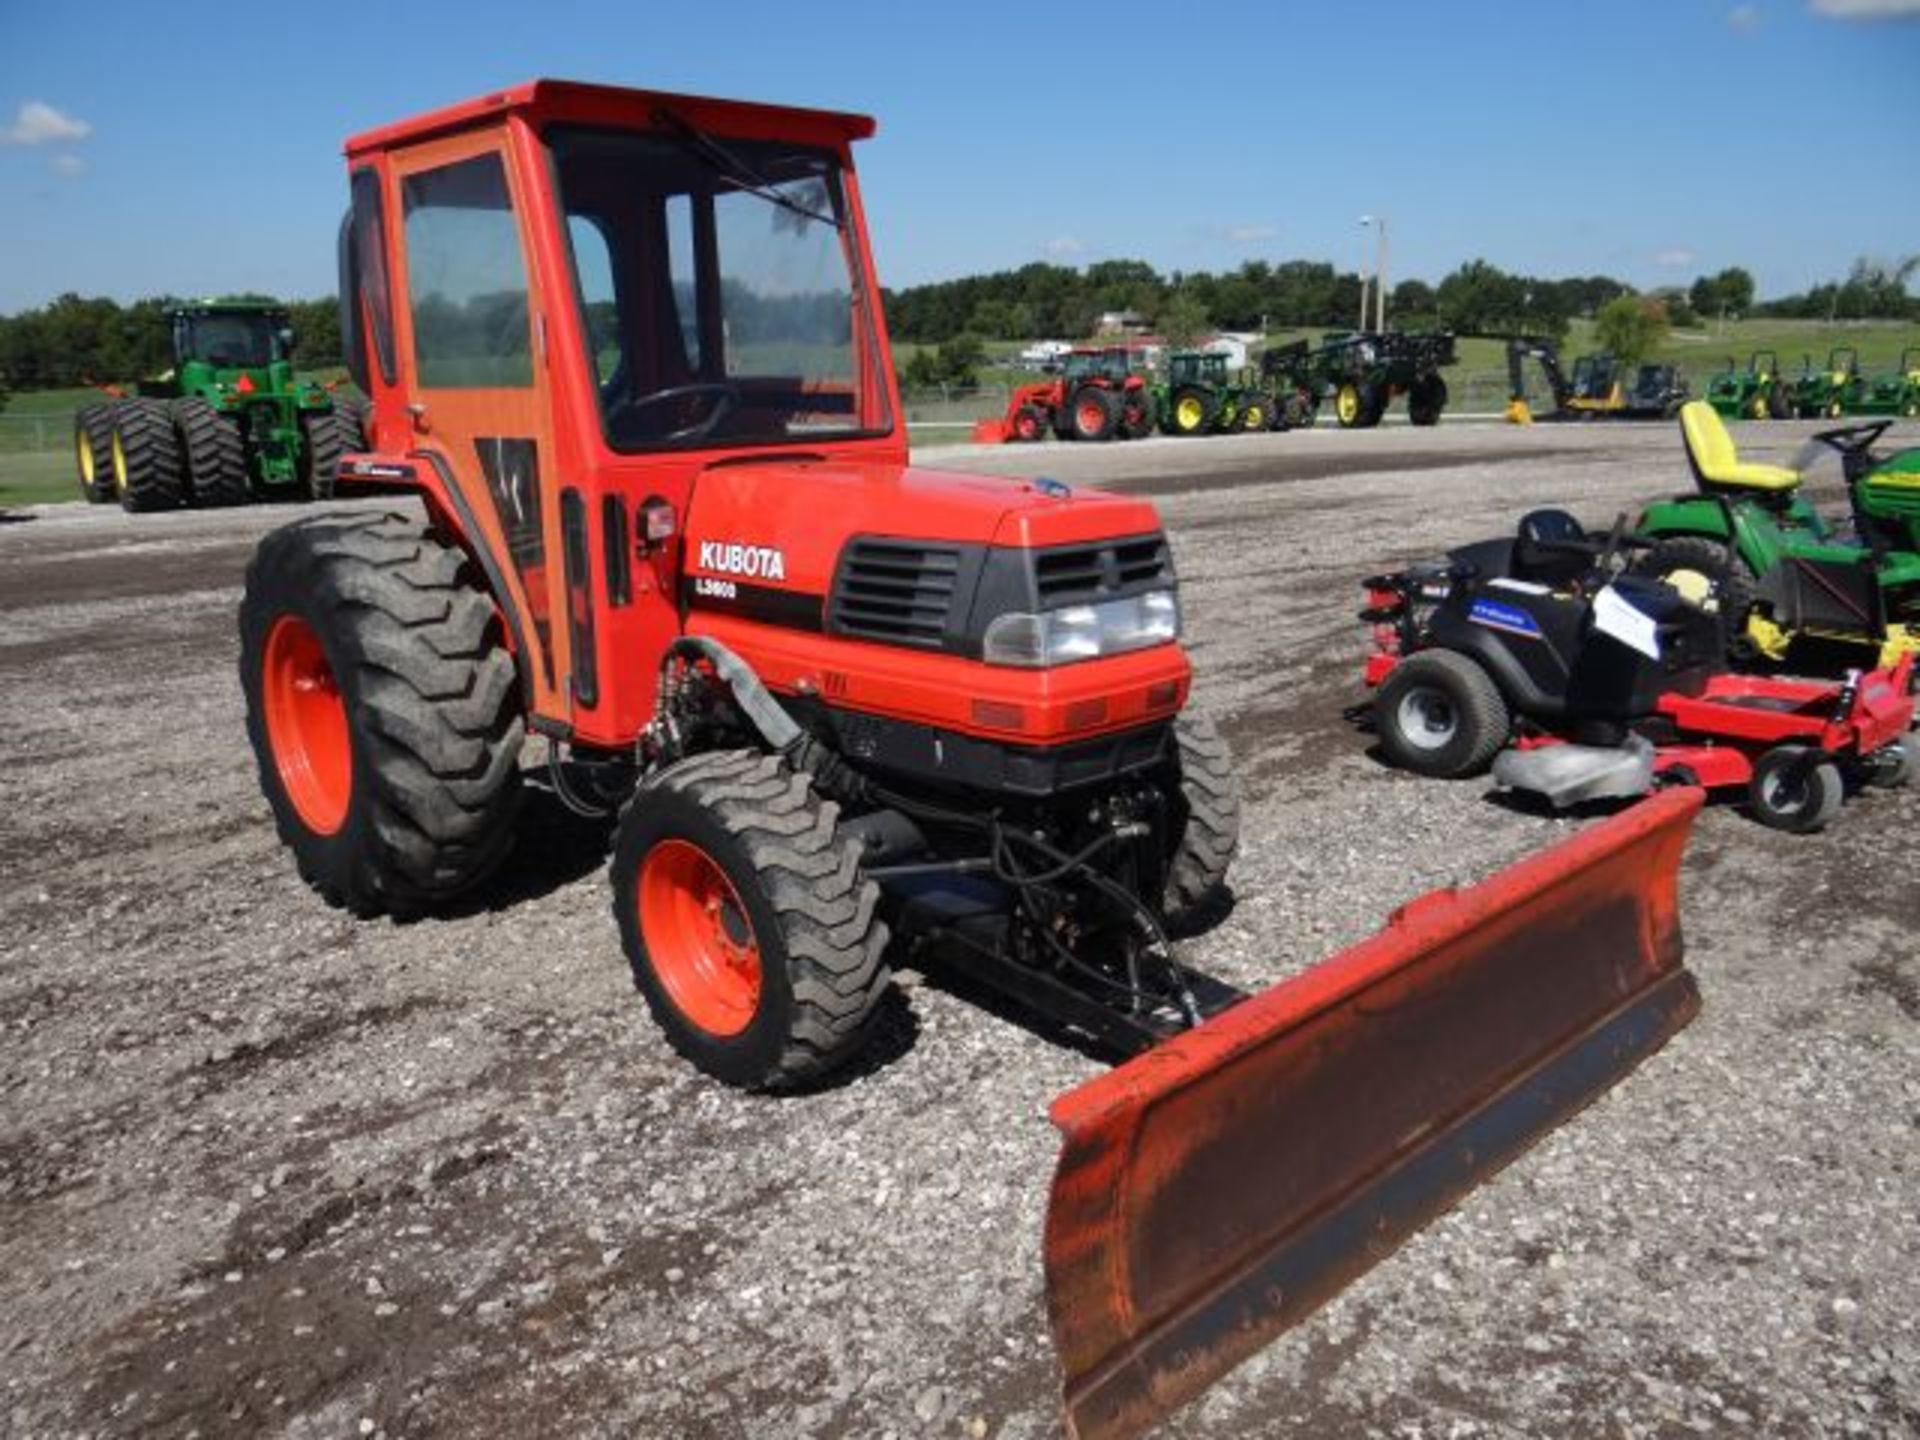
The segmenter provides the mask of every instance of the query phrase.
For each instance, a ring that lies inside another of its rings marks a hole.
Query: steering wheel
[[[635,412],[699,395],[713,396],[712,404],[703,418],[659,436],[660,440],[671,441],[705,438],[717,425],[741,403],[742,396],[737,386],[730,382],[703,381],[664,388],[623,402],[621,409]]]

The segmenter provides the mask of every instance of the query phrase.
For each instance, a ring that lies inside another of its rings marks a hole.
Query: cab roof
[[[875,120],[863,114],[809,109],[550,79],[537,79],[351,136],[344,151],[351,158],[461,131],[496,125],[517,114],[535,123],[558,121],[639,129],[656,129],[655,111],[667,108],[703,129],[744,138],[786,138],[831,143],[867,139],[876,132]]]

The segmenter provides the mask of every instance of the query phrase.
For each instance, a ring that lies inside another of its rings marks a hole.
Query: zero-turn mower
[[[1135,352],[1124,347],[1073,350],[1064,359],[1061,373],[1053,379],[1015,388],[1002,419],[981,421],[974,426],[973,439],[981,443],[1040,441],[1050,432],[1062,440],[1098,441],[1139,438],[1151,433],[1156,420],[1155,399],[1145,376],[1135,368]]]
[[[1542,795],[1558,808],[1599,799],[1637,797],[1666,784],[1740,790],[1757,820],[1801,834],[1823,827],[1859,784],[1905,784],[1912,766],[1904,737],[1913,724],[1912,658],[1836,683],[1738,675],[1726,670],[1719,617],[1664,584],[1624,572],[1624,551],[1647,543],[1627,534],[1624,514],[1606,537],[1591,535],[1565,511],[1543,510],[1524,516],[1516,534],[1455,549],[1444,561],[1364,581],[1375,646],[1364,667],[1382,750],[1395,763],[1425,776],[1456,778],[1491,770],[1498,786]]]
[[[1682,409],[1681,429],[1697,491],[1651,505],[1640,515],[1634,533],[1652,543],[1634,561],[1638,572],[1668,581],[1720,614],[1736,661],[1756,656],[1816,673],[1891,664],[1904,652],[1920,652],[1920,448],[1881,455],[1873,446],[1893,422],[1884,420],[1818,432],[1788,467],[1744,462],[1716,412],[1700,401]],[[1827,520],[1808,497],[1808,482],[1836,463],[1850,512],[1843,523]]]
[[[349,366],[374,400],[371,445],[341,462],[340,483],[411,491],[425,519],[373,510],[312,518],[262,540],[241,602],[241,678],[262,787],[298,869],[326,900],[360,914],[420,913],[480,884],[510,861],[525,737],[541,737],[553,791],[584,813],[618,816],[609,873],[615,922],[636,986],[672,1048],[719,1081],[769,1091],[814,1084],[862,1054],[894,962],[951,966],[1125,1062],[1053,1102],[1064,1140],[1046,1219],[1047,1294],[1071,1429],[1084,1437],[1131,1436],[1205,1387],[1624,1075],[1694,1016],[1699,994],[1682,964],[1675,875],[1699,793],[1662,795],[1471,887],[1414,900],[1370,940],[1252,997],[1205,978],[1171,943],[1225,903],[1240,814],[1236,778],[1221,736],[1192,710],[1172,550],[1152,504],[1051,483],[912,467],[851,152],[875,127],[860,116],[540,80],[350,139],[351,210],[343,232],[343,315]]]

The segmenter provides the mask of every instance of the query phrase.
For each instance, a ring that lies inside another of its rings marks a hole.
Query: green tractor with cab
[[[1752,352],[1745,372],[1737,369],[1734,357],[1728,357],[1726,368],[1710,379],[1705,402],[1724,419],[1791,419],[1793,412],[1792,388],[1781,374],[1776,352],[1768,349]]]
[[[1866,387],[1855,347],[1848,346],[1831,349],[1825,369],[1814,369],[1809,355],[1803,362],[1802,373],[1791,386],[1791,409],[1797,418],[1839,418],[1853,411]]]
[[[1164,377],[1153,384],[1155,407],[1163,431],[1169,435],[1186,436],[1233,431],[1261,431],[1269,428],[1271,409],[1267,395],[1258,388],[1236,384],[1229,378],[1227,356],[1209,351],[1175,351],[1168,356]]]
[[[1789,467],[1742,461],[1717,411],[1698,400],[1684,405],[1680,416],[1696,492],[1649,506],[1638,519],[1637,534],[1651,544],[1634,563],[1637,571],[1666,581],[1696,603],[1718,611],[1734,659],[1774,661],[1806,672],[1872,668],[1920,650],[1920,448],[1881,454],[1872,447],[1893,422],[1884,420],[1823,431],[1812,438]],[[1807,491],[1837,461],[1850,512],[1838,522],[1820,514]]]
[[[1858,415],[1894,416],[1909,418],[1920,417],[1920,347],[1909,347],[1902,352],[1897,369],[1876,373],[1861,386],[1858,396],[1851,405],[1851,413]]]
[[[322,499],[331,496],[337,462],[345,452],[364,446],[363,409],[320,384],[295,377],[291,357],[294,339],[285,308],[257,303],[208,301],[168,310],[174,366],[156,379],[138,382],[131,392],[107,386],[108,399],[81,407],[75,414],[75,450],[81,492],[90,503],[117,503],[130,512],[233,505],[274,498]]]

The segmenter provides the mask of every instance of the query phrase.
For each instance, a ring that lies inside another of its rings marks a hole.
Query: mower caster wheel
[[[637,987],[672,1047],[698,1069],[727,1083],[754,1090],[790,1089],[816,1081],[855,1057],[865,1046],[877,1005],[890,980],[884,958],[889,928],[878,918],[879,886],[861,873],[859,845],[838,828],[838,805],[818,798],[807,780],[777,757],[747,749],[702,754],[667,768],[638,790],[621,814],[610,870],[615,916]]]
[[[1838,765],[1811,747],[1785,744],[1764,753],[1755,764],[1749,787],[1749,802],[1756,819],[1770,827],[1798,835],[1820,830],[1838,812],[1845,795],[1844,780]]]
[[[1511,737],[1511,716],[1505,700],[1484,667],[1466,656],[1446,649],[1419,652],[1395,667],[1381,687],[1374,704],[1383,751],[1399,766],[1430,778],[1462,778],[1482,773]]]
[[[1169,835],[1170,851],[1161,911],[1169,928],[1181,934],[1196,933],[1214,911],[1238,844],[1240,829],[1240,788],[1229,749],[1210,717],[1187,710],[1178,717],[1174,726],[1180,802],[1175,813],[1177,828]]]
[[[1864,772],[1865,782],[1878,788],[1902,788],[1909,784],[1915,767],[1913,751],[1905,741],[1894,741],[1866,758]]]

